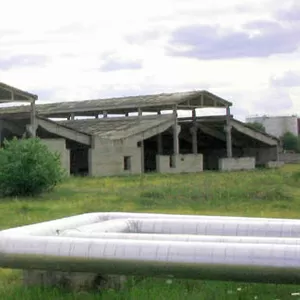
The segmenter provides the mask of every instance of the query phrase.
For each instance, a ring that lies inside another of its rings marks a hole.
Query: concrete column
[[[198,128],[197,128],[196,111],[197,110],[193,109],[192,112],[193,127],[192,128],[192,144],[193,154],[197,154],[198,152],[198,147],[197,132]]]
[[[71,113],[70,118],[70,120],[75,120],[75,114],[73,113]]]
[[[173,151],[172,164],[175,169],[176,167],[176,161],[177,161],[176,157],[178,156],[179,152],[179,141],[178,134],[179,136],[178,127],[177,111],[177,107],[175,106],[173,110],[174,123],[173,126]]]
[[[178,126],[177,111],[176,106],[173,110],[174,121],[173,130],[173,151],[174,155],[178,155],[179,153],[179,143],[178,134],[179,136],[178,130]]]
[[[278,144],[276,147],[276,161],[279,162],[280,160],[280,148]]]
[[[162,134],[160,134],[162,133],[158,134],[157,139],[157,151],[160,156],[163,152],[163,145]]]
[[[108,115],[107,111],[103,111],[103,118],[107,118],[108,116]]]
[[[138,116],[141,117],[142,117],[142,109],[140,108],[138,108]]]
[[[144,173],[145,171],[145,166],[144,159],[145,161],[144,152],[144,140],[142,140],[140,141],[141,145],[141,173]],[[142,109],[140,108],[138,108],[138,118],[140,119],[142,116]],[[139,121],[140,123],[140,120]]]
[[[145,162],[144,147],[144,142],[143,140],[139,143],[141,143],[141,148],[140,146],[141,152],[141,173],[144,173],[145,171]]]
[[[230,158],[232,157],[232,136],[231,129],[232,131],[231,119],[230,108],[228,105],[226,108],[226,125],[225,129],[226,133],[226,143],[227,153],[227,157]]]
[[[99,117],[99,115],[97,113],[95,116],[95,119],[98,119]]]
[[[36,112],[35,101],[36,100],[32,99],[31,104],[31,123],[30,121],[31,128],[31,135],[32,137],[36,137],[37,124],[36,121]]]

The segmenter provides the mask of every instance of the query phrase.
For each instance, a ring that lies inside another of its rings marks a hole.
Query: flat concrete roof
[[[139,96],[123,97],[105,99],[65,102],[46,104],[40,104],[36,105],[36,110],[39,115],[50,117],[65,117],[73,113],[74,114],[80,116],[91,116],[105,112],[117,114],[124,114],[128,112],[133,112],[138,110],[139,108],[146,112],[156,112],[160,110],[171,110],[175,104],[180,110],[190,110],[194,108],[208,107],[212,107],[220,108],[233,105],[232,103],[207,91],[192,91],[188,92],[182,92],[165,94],[143,95]],[[7,114],[17,114],[29,112],[29,107],[24,105],[15,107],[3,108],[0,109],[0,115]]]
[[[172,115],[156,115],[154,116],[130,117],[121,117],[94,119],[82,119],[63,121],[57,121],[57,124],[63,125],[79,132],[84,132],[88,134],[93,135],[105,139],[116,140],[128,138],[135,135],[142,134],[147,138],[151,137],[146,133],[152,129],[156,129],[160,132],[155,131],[156,134],[165,130],[170,127],[174,123],[174,119]]]

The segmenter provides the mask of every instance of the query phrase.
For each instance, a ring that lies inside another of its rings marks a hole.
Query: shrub
[[[0,194],[3,196],[34,196],[50,190],[54,188],[56,184],[60,182],[64,177],[65,173],[61,166],[59,154],[55,153],[52,153],[38,138],[20,139],[15,138],[9,141],[5,140],[3,146],[0,150]]]
[[[283,149],[298,152],[300,152],[300,141],[299,137],[290,132],[286,132],[282,137],[281,139],[282,141]]]

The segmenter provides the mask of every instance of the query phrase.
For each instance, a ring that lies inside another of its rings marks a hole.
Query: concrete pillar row
[[[225,128],[226,136],[226,141],[227,157],[230,158],[232,157],[232,130],[231,119],[230,108],[228,105],[226,108],[226,124]]]

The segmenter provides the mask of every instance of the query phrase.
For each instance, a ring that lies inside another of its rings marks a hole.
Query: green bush
[[[299,137],[290,132],[286,132],[282,137],[281,139],[282,141],[283,149],[291,151],[300,152],[300,141]]]
[[[9,141],[4,141],[4,145],[0,150],[0,192],[1,196],[35,196],[52,189],[64,178],[65,173],[61,166],[59,154],[50,152],[47,146],[42,143],[39,138],[21,139],[15,138]]]

